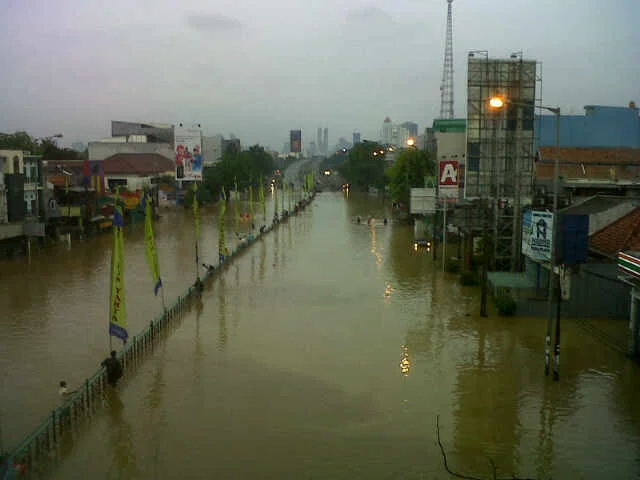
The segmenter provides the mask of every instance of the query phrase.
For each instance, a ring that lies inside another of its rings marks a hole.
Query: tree
[[[347,180],[351,184],[355,187],[361,189],[366,189],[370,186],[374,186],[378,188],[383,188],[385,183],[384,166],[384,161],[386,149],[377,143],[373,142],[364,142],[356,145],[349,151],[347,159],[340,168],[340,172]]]
[[[319,168],[321,171],[326,170],[340,169],[341,166],[345,163],[348,158],[348,151],[340,150],[332,155],[322,160]]]
[[[410,188],[419,188],[424,187],[424,177],[433,175],[435,164],[433,160],[429,154],[421,150],[415,149],[403,149],[397,155],[395,163],[387,169],[386,173],[389,183],[389,187],[391,195],[394,200],[402,203],[408,206],[410,197]]]
[[[88,152],[79,152],[70,148],[59,148],[54,139],[61,137],[61,135],[57,135],[41,138],[40,139],[30,136],[26,131],[18,131],[12,134],[8,134],[0,133],[0,148],[26,151],[33,155],[42,155],[43,160],[71,160],[88,158]]]
[[[0,149],[6,149],[27,151],[34,155],[38,155],[41,154],[41,150],[40,145],[37,140],[24,131],[18,131],[12,134],[0,133]]]
[[[274,161],[272,156],[260,145],[253,145],[248,150],[240,152],[231,150],[224,153],[220,162],[212,167],[205,167],[203,171],[203,188],[206,189],[212,198],[219,198],[223,188],[227,190],[234,187],[236,181],[240,190],[245,190],[252,181],[255,186],[260,176],[265,177],[271,174],[274,169]]]

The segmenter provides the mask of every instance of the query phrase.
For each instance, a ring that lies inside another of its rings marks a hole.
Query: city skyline
[[[358,129],[364,138],[377,139],[381,122],[387,115],[396,121],[418,122],[422,131],[439,115],[447,1],[420,2],[400,0],[391,7],[380,1],[349,7],[335,0],[311,8],[285,0],[266,5],[250,0],[226,4],[192,0],[185,2],[140,2],[134,5],[117,0],[103,7],[70,0],[36,6],[10,1],[5,19],[8,27],[0,33],[0,58],[7,67],[0,83],[7,95],[0,99],[0,132],[25,130],[37,137],[63,132],[62,143],[89,142],[109,135],[110,120],[200,123],[207,135],[235,133],[246,144],[260,144],[277,149],[291,128],[299,128],[313,138],[320,119],[331,128],[334,140]],[[453,56],[455,87],[455,118],[466,117],[466,61],[469,50],[488,50],[491,58],[505,58],[515,51],[542,63],[542,99],[545,104],[560,105],[566,114],[581,114],[586,104],[626,106],[630,100],[640,101],[640,67],[632,60],[640,55],[640,34],[633,27],[633,0],[619,0],[606,5],[586,0],[575,6],[517,0],[502,7],[498,16],[489,1],[453,2]],[[522,28],[533,23],[545,28]]]

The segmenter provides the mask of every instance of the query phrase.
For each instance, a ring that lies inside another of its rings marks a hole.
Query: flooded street
[[[480,287],[463,287],[428,254],[412,251],[413,227],[381,222],[391,215],[390,207],[374,197],[324,193],[302,214],[277,227],[206,285],[201,304],[190,311],[177,329],[135,373],[109,394],[88,427],[61,442],[62,458],[46,478],[135,478],[448,479],[436,435],[436,416],[450,468],[460,474],[492,479],[492,459],[498,478],[637,478],[640,474],[640,369],[569,319],[563,322],[561,382],[543,376],[543,348],[546,319],[479,315]],[[107,321],[111,234],[46,250],[33,257],[0,262],[0,368],[3,373],[0,410],[4,446],[11,449],[59,403],[57,384],[64,378],[74,390],[93,372],[108,352]],[[165,211],[156,228],[160,266],[169,303],[195,279],[191,212]],[[161,309],[145,260],[142,224],[125,233],[127,308],[131,336],[142,330]],[[202,210],[201,262],[218,263],[215,208]],[[625,332],[626,322],[601,322],[609,330]],[[375,227],[355,223],[355,216],[378,218]],[[233,220],[229,216],[228,245],[232,245]]]

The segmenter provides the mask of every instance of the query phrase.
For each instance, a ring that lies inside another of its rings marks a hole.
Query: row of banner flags
[[[113,219],[113,246],[111,264],[111,280],[109,333],[110,337],[115,337],[126,343],[128,338],[127,321],[124,280],[124,205],[120,198],[119,192],[116,191]],[[166,308],[163,286],[160,271],[153,224],[153,210],[152,199],[147,191],[143,197],[145,216],[145,254],[152,278],[154,295],[161,293],[163,308]],[[223,187],[221,194],[220,208],[218,213],[219,243],[219,261],[223,263],[228,253],[225,242],[225,219],[227,198]],[[200,215],[198,197],[198,185],[194,182],[193,191],[193,211],[195,234],[196,264],[196,271],[199,272],[198,243],[200,232]],[[266,209],[264,185],[261,177],[258,195],[263,217],[266,220]],[[234,181],[235,193],[234,205],[237,231],[239,220],[239,193],[237,181]],[[305,175],[303,186],[305,192],[310,192],[314,183],[313,173]],[[254,214],[253,197],[253,186],[250,184],[249,191],[252,223]],[[288,188],[285,182],[283,187],[282,208],[284,210],[284,197]],[[277,187],[274,191],[274,203],[277,210],[278,204]],[[291,209],[291,195],[289,195],[289,209]]]
[[[128,337],[124,279],[124,210],[117,191],[116,193],[113,218],[113,245],[111,267],[111,280],[110,313],[109,331],[110,337],[115,337],[126,343]],[[153,211],[151,198],[146,192],[143,198],[145,213],[145,249],[146,259],[152,276],[154,295],[158,295],[163,286],[160,272],[153,225]],[[197,204],[194,204],[194,215],[198,220],[196,220],[196,232],[199,228],[199,216]],[[162,292],[162,304],[165,309],[164,291]]]

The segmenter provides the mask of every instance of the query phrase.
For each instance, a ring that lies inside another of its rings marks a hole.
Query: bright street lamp
[[[412,147],[415,145],[415,140],[412,138],[408,138],[406,141],[407,146]]]
[[[504,106],[504,102],[502,98],[498,97],[492,97],[489,101],[490,106],[495,109],[500,108],[502,108]]]
[[[555,381],[559,380],[559,352],[560,318],[559,309],[560,295],[559,274],[557,280],[555,276],[557,253],[558,211],[559,179],[560,133],[560,121],[561,111],[560,107],[535,106],[548,111],[554,114],[556,118],[556,142],[553,179],[554,190],[553,201],[553,215],[550,270],[549,276],[548,299],[548,313],[547,332],[545,340],[545,375],[549,375],[552,321],[554,301],[554,292],[557,304],[556,325],[556,338],[554,348],[554,371],[553,376]],[[495,96],[489,99],[489,105],[492,109],[497,110],[501,108],[506,104],[524,107],[530,107],[534,105],[504,99],[498,96]]]

